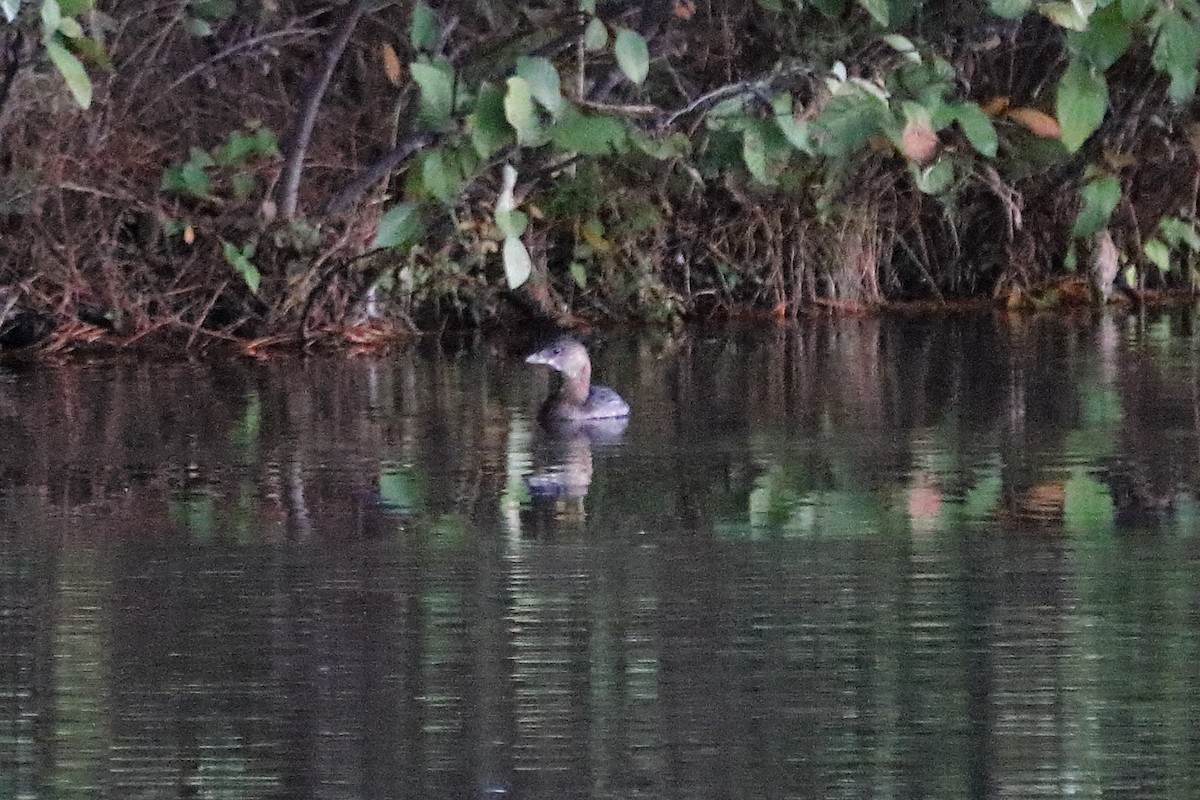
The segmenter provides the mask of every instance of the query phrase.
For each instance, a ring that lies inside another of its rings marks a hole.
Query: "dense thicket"
[[[1200,52],[1200,4],[1193,0],[922,2],[916,0],[641,0],[396,2],[265,0],[3,0],[5,47],[0,94],[0,276],[9,318],[17,307],[138,337],[160,330],[183,332],[193,341],[335,334],[366,341],[400,328],[483,322],[507,311],[569,321],[576,316],[659,319],[748,308],[785,316],[812,305],[864,307],[893,298],[1012,297],[1051,274],[1090,270],[1097,299],[1106,298],[1112,281],[1190,288],[1194,280],[1199,133],[1193,102]],[[93,330],[76,326],[59,332],[68,340]]]

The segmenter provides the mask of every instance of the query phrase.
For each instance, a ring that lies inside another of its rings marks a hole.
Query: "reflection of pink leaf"
[[[939,489],[922,480],[915,486],[911,487],[908,491],[908,514],[912,521],[933,519],[940,513],[942,500]]]

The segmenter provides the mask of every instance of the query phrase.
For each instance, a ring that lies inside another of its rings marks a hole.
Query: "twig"
[[[368,251],[346,261],[339,261],[324,270],[320,275],[305,299],[299,323],[298,338],[307,347],[309,338],[307,324],[318,296],[338,273],[375,251]],[[322,270],[324,263],[346,244],[353,228],[353,224],[347,224],[342,237],[323,253],[318,256],[308,270],[309,274]]]
[[[811,72],[810,68],[803,64],[794,64],[789,66],[778,68],[767,75],[758,78],[725,85],[712,90],[695,99],[682,108],[670,113],[662,123],[665,128],[673,125],[679,118],[692,113],[706,106],[713,105],[724,99],[741,95],[760,94],[772,88],[781,79],[807,74]]]
[[[10,91],[21,64],[20,55],[24,38],[20,29],[16,29],[7,44],[6,62],[2,82],[0,82],[0,113],[1,115],[9,97]]]
[[[438,137],[428,133],[414,133],[404,137],[390,150],[377,160],[329,201],[324,210],[324,214],[334,214],[346,210],[357,201],[366,190],[389,174],[400,164],[417,152],[434,143]]]
[[[183,84],[222,61],[232,57],[245,50],[251,49],[274,39],[295,37],[302,38],[315,35],[319,30],[311,28],[284,28],[255,36],[232,45],[210,57],[186,72],[171,83],[143,107],[151,107],[172,94]]]
[[[655,116],[663,114],[663,110],[657,106],[644,104],[640,105],[623,105],[611,104],[587,99],[583,99],[578,102],[580,106],[593,110],[631,116]]]
[[[125,193],[119,194],[108,192],[98,188],[83,185],[71,182],[63,182],[58,184],[58,188],[68,191],[92,195],[101,198],[131,204],[137,203],[137,199]]]
[[[319,107],[330,82],[333,72],[343,53],[353,31],[366,8],[368,0],[356,0],[347,10],[340,27],[326,51],[324,64],[305,91],[302,115],[290,145],[283,172],[284,176],[280,212],[285,220],[294,218],[298,202],[299,188],[305,158]]]
[[[202,312],[197,316],[186,344],[185,350],[190,350],[196,337],[200,331],[204,321],[208,316],[218,299],[224,291],[228,284],[228,280],[222,282],[215,292],[213,292]]]

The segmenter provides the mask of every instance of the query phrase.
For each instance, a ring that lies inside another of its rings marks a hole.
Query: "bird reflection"
[[[587,516],[584,500],[588,493],[593,475],[593,445],[609,446],[619,443],[628,424],[628,417],[586,420],[543,420],[543,449],[545,456],[542,465],[525,478],[531,499],[532,525],[526,525],[525,530],[535,535],[541,532],[548,532],[562,523],[581,524]]]

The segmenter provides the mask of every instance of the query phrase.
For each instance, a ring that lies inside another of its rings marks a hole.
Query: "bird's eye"
[[[561,346],[555,346],[552,351],[553,355],[558,355],[562,353],[562,349]]]

